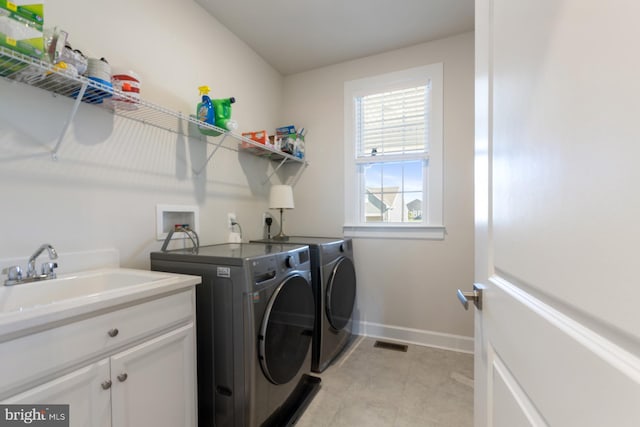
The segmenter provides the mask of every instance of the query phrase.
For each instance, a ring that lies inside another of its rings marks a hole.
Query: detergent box
[[[0,8],[13,13],[41,26],[44,24],[44,3],[31,3],[32,0],[13,0],[15,1],[0,0]]]
[[[14,3],[0,0],[0,45],[7,48],[32,57],[42,58],[44,51],[43,24],[42,4],[36,13],[35,5],[28,5],[34,7],[34,9],[23,9],[32,12],[31,14],[26,12],[20,13],[21,7]]]

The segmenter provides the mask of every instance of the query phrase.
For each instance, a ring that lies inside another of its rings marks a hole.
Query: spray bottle
[[[197,104],[197,109],[196,111],[197,119],[210,125],[216,125],[214,107],[210,98],[208,95],[210,88],[207,86],[200,86],[199,88],[200,94],[202,98],[201,102]],[[212,129],[205,126],[198,126],[201,133],[207,135],[217,136],[219,133]]]

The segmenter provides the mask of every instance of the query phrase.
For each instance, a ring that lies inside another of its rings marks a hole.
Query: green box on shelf
[[[16,40],[11,38],[0,32],[0,45],[7,48],[23,54],[29,56],[39,59],[43,58],[43,43],[41,39]]]
[[[43,36],[42,25],[31,21],[13,12],[0,8],[0,45],[26,55],[38,58],[42,58],[44,51],[44,40]]]
[[[10,1],[6,0],[0,0],[0,9],[4,9],[20,16],[32,22],[41,26],[44,24],[44,3],[26,3],[29,1],[19,0]]]

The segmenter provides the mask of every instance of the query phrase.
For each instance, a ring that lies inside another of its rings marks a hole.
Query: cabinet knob
[[[128,378],[128,374],[126,373],[122,373],[117,376],[117,378],[120,382],[124,382]]]
[[[111,380],[107,380],[101,383],[101,387],[105,390],[109,389],[111,387],[112,383],[112,381]]]
[[[118,335],[119,331],[117,328],[113,328],[108,331],[108,335],[111,337],[116,337]]]

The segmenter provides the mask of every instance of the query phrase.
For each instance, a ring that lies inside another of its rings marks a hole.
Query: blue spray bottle
[[[197,109],[196,111],[197,119],[210,125],[215,125],[215,117],[214,108],[210,98],[209,98],[208,94],[211,89],[207,86],[200,86],[199,88],[200,94],[202,98],[201,102],[197,104]],[[205,126],[198,126],[201,133],[207,135],[211,135],[215,136],[220,134],[212,129]]]

